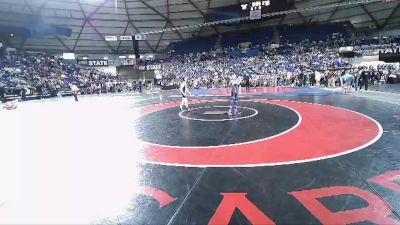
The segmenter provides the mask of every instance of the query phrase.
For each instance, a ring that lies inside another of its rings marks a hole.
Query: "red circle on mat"
[[[144,160],[149,163],[168,165],[194,167],[244,167],[269,166],[301,163],[315,161],[335,157],[357,151],[366,147],[377,141],[382,136],[382,127],[377,121],[365,115],[349,110],[332,106],[290,101],[268,100],[262,99],[260,100],[248,100],[251,102],[258,102],[278,105],[289,108],[301,115],[301,121],[297,128],[280,136],[243,143],[230,145],[203,147],[186,147],[166,146],[149,143],[137,140],[141,145],[144,155]],[[179,106],[179,102],[175,102],[148,106],[143,108],[142,112],[142,116],[150,113],[168,108]],[[193,103],[205,103],[209,101],[204,100]]]
[[[298,89],[293,88],[283,87],[269,87],[255,88],[251,88],[249,91],[245,91],[245,88],[242,87],[241,95],[245,95],[264,94],[269,94],[280,93],[293,92],[297,90]],[[230,95],[231,93],[231,89],[224,88],[226,89],[221,89],[207,90],[207,94],[210,95]]]

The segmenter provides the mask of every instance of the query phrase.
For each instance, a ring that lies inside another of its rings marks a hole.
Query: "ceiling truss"
[[[216,0],[117,0],[117,8],[114,8],[116,0],[105,0],[95,3],[84,0],[25,0],[21,1],[0,0],[0,12],[4,15],[0,22],[4,25],[26,26],[32,21],[40,20],[49,21],[55,25],[68,27],[72,29],[72,37],[67,37],[56,35],[39,38],[25,36],[19,39],[13,38],[3,34],[0,38],[6,44],[15,47],[29,49],[35,48],[47,51],[69,51],[73,52],[132,53],[133,49],[132,43],[126,43],[122,41],[112,42],[105,41],[105,36],[113,35],[117,36],[144,33],[154,30],[173,29],[170,31],[147,35],[147,39],[139,42],[141,52],[161,52],[172,42],[181,41],[189,38],[213,34],[218,35],[229,30],[225,27],[220,27],[213,25],[206,29],[202,26],[194,26],[189,29],[173,30],[177,27],[190,26],[207,22],[207,14],[210,9],[221,6],[236,5],[246,1]],[[368,3],[344,7],[338,6],[328,10],[305,12],[299,11],[292,15],[286,15],[278,18],[247,25],[239,25],[231,29],[242,29],[258,27],[297,24],[326,23],[349,21],[353,25],[352,29],[357,30],[371,29],[378,31],[396,28],[400,28],[400,2],[385,4],[381,2]],[[333,2],[314,0],[307,0],[303,1],[297,1],[292,10],[331,4]],[[337,0],[336,3],[342,3],[348,0]]]

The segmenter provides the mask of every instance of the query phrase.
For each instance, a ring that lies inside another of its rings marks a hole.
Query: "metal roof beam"
[[[364,5],[365,4],[360,4],[360,7],[364,10],[374,23],[377,29],[380,29],[380,25],[376,19],[367,9]]]
[[[86,14],[84,10],[81,2],[79,1],[81,0],[77,0],[77,2],[79,6],[84,17],[85,24],[83,27],[87,24],[86,23],[90,25],[93,29],[99,36],[99,37],[103,39],[105,44],[109,47],[110,51],[114,51],[113,47],[105,40],[102,34],[98,31],[97,27],[93,26],[93,25],[90,20],[90,17],[94,15],[106,2],[106,0],[105,0],[98,6],[96,8],[89,16],[86,16]],[[77,40],[75,44],[74,49],[76,48],[77,43],[79,40],[79,38],[77,38]],[[82,28],[81,28],[82,30],[84,29]],[[80,33],[82,33],[81,31]],[[80,35],[79,36],[80,38]]]
[[[301,13],[298,12],[295,14],[299,15],[299,16],[305,24],[309,23],[306,19]],[[288,15],[283,15],[281,19],[280,20],[277,25],[278,27],[282,25],[282,24],[285,20],[287,16]],[[291,6],[289,10],[298,10],[295,4],[292,6]],[[308,2],[311,0],[307,1]]]
[[[40,12],[43,10],[47,3],[47,1],[46,1],[40,5],[39,9],[35,12],[29,3],[25,0],[24,0],[24,4],[31,12],[33,16],[32,20],[34,21],[38,19],[40,16]],[[25,34],[19,46],[20,50],[21,49],[23,48],[28,37],[28,34]]]
[[[205,19],[206,16],[204,12],[195,4],[191,1],[193,0],[188,0],[188,2],[202,15]]]
[[[129,22],[127,21],[136,22],[156,21],[165,21],[165,20],[160,18],[152,19],[137,19],[131,18],[130,20],[124,19],[113,19],[97,18],[93,18],[92,16],[91,20],[101,21],[108,22]],[[76,17],[56,16],[47,16],[45,17],[51,19],[55,19],[80,20],[84,20],[85,18],[86,17],[80,18]],[[15,12],[3,12],[2,15],[8,15],[13,16],[17,15],[28,16],[32,16],[29,14],[30,15],[27,14]],[[192,18],[187,18],[171,19],[174,20],[178,20],[183,21],[194,20],[204,18],[202,17],[190,17]],[[72,25],[72,24],[68,26],[78,26],[76,25]],[[142,14],[136,14],[135,15],[139,16]],[[3,19],[5,19],[4,16]],[[61,24],[56,24],[59,25]]]
[[[207,14],[210,8],[211,0],[208,0],[207,5]],[[200,36],[201,33],[204,27],[203,26],[201,27],[200,28],[197,34],[197,37]],[[206,20],[207,18],[207,16],[203,18]],[[239,2],[241,1],[239,0],[238,0]]]
[[[278,26],[278,27],[282,25],[282,24],[285,20],[287,16],[288,15],[283,15],[279,22],[277,26]],[[289,10],[293,10],[296,9],[295,6],[294,4],[292,7],[291,6]]]
[[[62,44],[65,49],[71,52],[72,51],[65,43],[58,35],[54,35],[57,40]]]
[[[366,13],[362,13],[360,14],[351,14],[344,17],[334,18],[337,19],[342,20],[342,19],[355,17],[356,16],[364,15]],[[312,17],[320,15],[330,14],[333,12],[324,12],[322,13],[309,15],[306,17]],[[348,10],[353,9],[358,7],[360,6],[351,6],[353,7],[348,7],[342,9],[344,10]],[[374,11],[374,13],[380,12],[388,10],[389,9],[382,9]],[[340,11],[339,9],[338,11]]]
[[[203,16],[204,20],[205,23],[205,21],[207,16],[203,11],[198,8],[198,6],[193,3],[192,0],[188,0],[189,3]],[[217,30],[215,26],[211,26],[217,34],[220,34],[218,30]]]
[[[160,36],[159,41],[158,39],[155,49],[157,53],[160,45],[160,43],[163,37],[165,32],[162,32]],[[166,29],[168,24],[169,23],[166,23],[163,29]]]
[[[299,12],[295,13],[298,14],[302,21],[306,24],[308,24],[309,23],[303,15]],[[294,5],[293,4],[293,9],[296,10],[298,10],[296,6]]]
[[[85,20],[88,20],[95,14],[104,6],[107,1],[108,0],[104,0],[101,4],[97,6],[93,12],[88,15],[87,16],[84,10],[81,2],[79,1],[81,0],[77,0],[77,2],[80,8],[82,13],[83,13]]]
[[[344,19],[349,19],[354,17],[361,16],[365,15],[365,13],[358,13],[356,14],[352,14],[348,16],[344,16],[336,18],[334,19],[337,19],[341,21],[346,20]],[[374,11],[376,12],[380,12],[388,10],[386,9],[382,9],[380,10]],[[364,22],[368,22],[373,20],[369,20],[368,21],[364,21]],[[378,23],[381,19],[378,21],[377,19]],[[353,23],[351,24],[355,24],[357,23]]]
[[[123,36],[127,35],[126,34],[127,29],[129,26],[129,21],[126,25],[125,30],[124,28]],[[122,43],[121,39],[118,44],[117,51],[118,54],[120,47]]]
[[[104,39],[104,41],[108,47],[109,47],[111,51],[115,51],[111,45],[105,40],[103,36],[98,30],[98,29],[94,26],[93,25],[90,20],[88,22],[87,20],[87,25],[88,23],[99,36],[100,37],[103,39]]]
[[[140,33],[139,29],[131,22],[130,15],[127,8],[127,3],[126,1],[128,0],[124,0],[124,4],[126,13],[128,18],[128,24],[130,24],[133,29],[138,33]],[[153,48],[147,40],[145,40],[145,44],[154,52],[154,49]]]
[[[174,28],[174,26],[170,19],[166,17],[161,13],[153,7],[151,6],[143,0],[139,0],[139,2],[143,3],[145,5],[150,9],[167,21],[167,23],[171,24]],[[184,39],[180,32],[176,30],[174,32],[178,35],[181,40],[183,41]]]
[[[387,26],[388,22],[392,19],[395,14],[400,8],[400,3],[397,4],[397,5],[390,14],[387,18],[383,23],[381,26],[381,30],[382,29]]]
[[[156,45],[156,49],[155,47],[156,52],[158,52],[158,49],[161,41],[163,37],[165,32],[162,32],[158,41]],[[165,0],[167,1],[167,18],[169,19],[170,10],[169,3],[170,3],[169,0]],[[166,22],[164,28],[162,29],[166,29],[168,25],[168,22]]]
[[[337,12],[339,8],[340,7],[336,6],[331,14],[327,20],[330,24],[331,22],[331,21]],[[345,1],[346,0],[343,0],[339,1],[336,2],[341,3]]]
[[[76,39],[73,47],[73,51],[75,51],[77,44],[80,39],[81,33],[82,35],[83,30],[86,25],[86,20],[84,20],[84,22]]]

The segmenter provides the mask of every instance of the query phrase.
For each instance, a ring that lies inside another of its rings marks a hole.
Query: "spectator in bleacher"
[[[99,82],[104,82],[111,78],[110,74],[103,73],[94,69],[81,68],[80,66],[73,64],[66,64],[53,56],[39,53],[30,53],[21,51],[17,51],[8,49],[0,55],[0,77],[5,83],[7,91],[6,93],[13,93],[13,97],[22,95],[20,85],[22,83],[26,84],[26,88],[34,87],[34,91],[33,94],[37,94],[41,97],[50,96],[54,97],[61,91],[69,91],[69,83],[73,82],[84,90],[89,87],[93,83],[97,85],[95,89],[92,90],[88,89],[88,93],[96,93],[97,88]],[[111,77],[118,81],[122,80],[118,76]],[[28,96],[31,91],[27,90],[26,95]]]
[[[27,100],[26,96],[27,92],[27,87],[24,85],[22,85],[21,90],[21,97],[22,101],[26,101]]]
[[[0,83],[0,102],[4,102],[5,100],[5,86],[1,81]]]

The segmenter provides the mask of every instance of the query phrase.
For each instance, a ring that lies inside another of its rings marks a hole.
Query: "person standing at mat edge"
[[[3,102],[5,102],[5,84],[4,86],[2,82],[0,82],[0,103]]]
[[[241,80],[240,78],[233,75],[231,81],[232,79],[231,95],[230,106],[228,114],[232,116],[236,116],[240,115],[240,111],[238,109],[237,104],[239,100],[238,101],[238,96],[240,93],[241,88],[240,83],[241,85]]]
[[[79,89],[78,88],[75,84],[71,84],[69,85],[75,99],[75,101],[78,101],[78,97],[77,97]]]
[[[365,87],[365,91],[368,91],[368,87],[369,83],[368,84],[370,77],[370,71],[365,68],[364,68],[362,72],[361,73],[360,80],[361,78],[360,91],[363,87],[363,86]]]
[[[180,106],[180,110],[184,109],[183,108],[183,105],[185,105],[188,111],[189,110],[190,110],[188,106],[188,102],[187,97],[188,95],[192,95],[191,94],[188,89],[187,84],[187,79],[186,76],[183,80],[183,81],[180,86],[180,91],[182,96],[182,100]]]
[[[250,91],[250,76],[248,75],[244,75],[244,79],[246,88],[246,91]]]
[[[351,88],[355,78],[354,77],[353,75],[348,72],[349,73],[346,73],[342,76],[340,78],[340,82],[345,94],[350,93]]]

